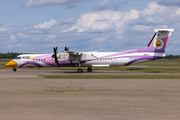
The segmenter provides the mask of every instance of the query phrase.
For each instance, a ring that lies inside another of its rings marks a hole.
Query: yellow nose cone
[[[17,65],[17,63],[13,60],[12,60],[6,64],[6,67],[11,67],[15,68]]]

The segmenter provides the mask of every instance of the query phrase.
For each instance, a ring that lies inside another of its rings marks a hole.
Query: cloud
[[[0,28],[0,32],[4,33],[7,29],[8,28]]]
[[[20,43],[16,44],[6,46],[12,48],[18,47],[21,47],[23,45]]]
[[[104,38],[95,38],[90,42],[103,42],[108,38],[102,37]]]
[[[17,40],[15,35],[10,35],[10,38],[11,42],[17,42]]]
[[[179,8],[174,12],[178,15],[180,15],[180,8]]]
[[[68,32],[73,30],[77,30],[79,32],[106,32],[117,31],[123,29],[123,25],[124,27],[129,21],[137,19],[139,16],[139,11],[133,10],[129,11],[131,12],[124,12],[108,11],[104,11],[93,13],[87,13],[82,15],[73,26],[69,29],[64,31],[64,32]]]
[[[92,0],[19,0],[22,1],[24,3],[25,7],[31,8],[32,7],[39,7],[49,5],[63,5],[67,7],[67,8],[71,8],[76,6],[78,4],[76,3],[84,2],[88,2]]]
[[[123,50],[127,50],[128,45],[129,49],[133,49],[142,47],[146,46],[153,35],[153,30],[155,29],[168,28],[173,28],[176,30],[173,34],[171,39],[173,39],[180,38],[180,35],[174,33],[179,33],[180,31],[178,27],[180,24],[180,9],[161,5],[156,2],[150,2],[147,7],[140,11],[134,10],[130,10],[129,12],[111,11],[111,10],[96,12],[86,13],[81,15],[80,17],[70,28],[63,31],[64,33],[71,34],[73,33],[74,35],[78,34],[77,37],[78,37],[85,34],[89,37],[88,35],[95,35],[90,37],[89,43],[87,40],[87,43],[90,47],[95,42],[98,44],[94,46],[96,46],[98,50],[102,50],[103,51],[108,49],[110,51],[117,51],[114,49]],[[170,41],[169,46],[175,46]],[[101,48],[98,48],[98,47],[101,42]],[[89,49],[95,49],[93,48],[87,47]],[[167,54],[171,52],[167,50]],[[109,47],[111,46],[115,46],[113,48]],[[121,47],[117,46],[121,44]],[[139,38],[137,39],[134,38]]]
[[[118,10],[122,7],[120,6],[124,4],[128,4],[128,2],[127,1],[123,1],[121,2],[119,1],[111,7],[115,10]]]
[[[74,18],[70,18],[68,19],[67,19],[61,22],[63,24],[70,24],[74,23],[75,18],[74,20]]]
[[[57,37],[57,35],[51,34],[50,35],[46,35],[48,36],[44,39],[47,40],[51,40]]]
[[[30,34],[43,34],[43,31],[41,30],[34,29],[32,30],[31,30],[27,33]]]
[[[140,25],[137,25],[133,26],[132,30],[135,31],[141,32],[145,32],[146,30],[146,32],[150,30],[150,27],[148,26]]]
[[[31,37],[32,36],[27,34],[20,32],[16,34],[17,37],[23,39],[27,39]]]
[[[31,26],[8,24],[1,24],[0,29],[0,44],[5,44],[9,47],[3,46],[0,49],[2,52],[6,52],[10,51],[15,52],[24,52],[41,53],[43,52],[50,53],[53,51],[53,47],[59,45],[59,51],[63,50],[65,46],[69,46],[72,51],[95,51],[93,50],[102,51],[121,51],[130,49],[134,49],[146,46],[152,37],[154,33],[153,32],[154,29],[167,28],[174,28],[175,32],[173,33],[167,48],[166,54],[179,54],[180,49],[178,44],[180,40],[180,28],[179,30],[180,22],[180,9],[177,7],[171,7],[158,4],[158,2],[150,2],[147,7],[142,10],[131,10],[126,12],[107,10],[108,11],[92,12],[82,14],[76,21],[73,17],[60,22],[61,24],[58,29],[54,29],[58,24],[54,19]]]
[[[40,24],[34,26],[35,29],[39,29],[46,30],[51,29],[56,23],[56,22],[53,18],[51,21],[47,22],[45,21],[44,23],[40,23]]]
[[[178,0],[162,0],[158,2],[158,4],[166,6],[180,6],[180,1]]]
[[[48,44],[55,43],[56,40],[56,46],[57,42],[56,38],[58,37],[59,33],[60,32],[50,29],[46,29],[44,32],[44,29],[36,29],[33,27],[10,24],[11,23],[6,23],[8,24],[1,24],[0,29],[1,29],[0,34],[0,44],[4,44],[8,46],[3,46],[0,48],[1,52],[9,52],[7,51],[16,52],[27,52],[27,53],[31,52],[40,53],[49,51],[50,53],[52,50],[52,48],[48,49],[44,51],[44,49],[42,50],[46,44]]]
[[[163,14],[164,16],[165,14],[163,13],[168,12],[168,14],[171,10],[169,7],[158,5],[157,2],[152,2],[148,4],[148,8],[144,8],[146,9],[142,11],[141,14],[142,16],[146,16],[157,15],[159,16]]]
[[[113,5],[111,5],[111,2],[114,0],[105,0],[101,2],[97,5],[93,7],[93,10],[100,10],[100,11],[109,9],[114,10],[118,10],[122,7],[120,6],[124,4],[128,4],[128,2],[126,1],[119,1],[117,2]]]
[[[99,4],[92,8],[95,10],[104,10],[110,8],[110,5],[112,4],[110,4],[112,0],[105,0],[99,3]]]
[[[140,16],[137,23],[139,24],[150,25],[161,25],[172,24],[172,21],[176,22],[175,21],[177,20],[177,16],[171,8],[167,6],[163,6],[156,3],[158,2],[152,2],[148,4],[148,8],[146,8],[139,13]]]

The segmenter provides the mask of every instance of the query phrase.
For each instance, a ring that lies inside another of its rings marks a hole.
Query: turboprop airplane
[[[20,67],[18,68],[25,67],[68,67],[73,66],[78,68],[76,72],[81,73],[84,71],[80,68],[83,67],[88,67],[87,71],[92,73],[92,68],[90,67],[104,67],[125,66],[130,65],[132,64],[147,61],[161,58],[166,56],[166,54],[164,54],[166,47],[169,41],[171,35],[174,30],[175,29],[157,29],[153,31],[155,32],[155,33],[153,37],[149,43],[147,47],[131,50],[120,52],[75,52],[69,51],[69,50],[68,46],[67,48],[66,46],[64,51],[60,53],[57,52],[58,47],[54,47],[54,54],[26,54],[18,55],[17,57],[6,64],[7,67],[12,67],[14,72],[15,70],[16,72],[16,67]]]

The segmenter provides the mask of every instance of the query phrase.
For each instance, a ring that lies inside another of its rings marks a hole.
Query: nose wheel
[[[15,68],[13,68],[13,71],[16,72],[18,70]]]

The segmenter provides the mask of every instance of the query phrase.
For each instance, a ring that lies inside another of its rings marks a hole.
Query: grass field
[[[5,64],[11,60],[9,59],[0,59],[0,69],[4,69],[8,67],[4,66],[7,65]]]

